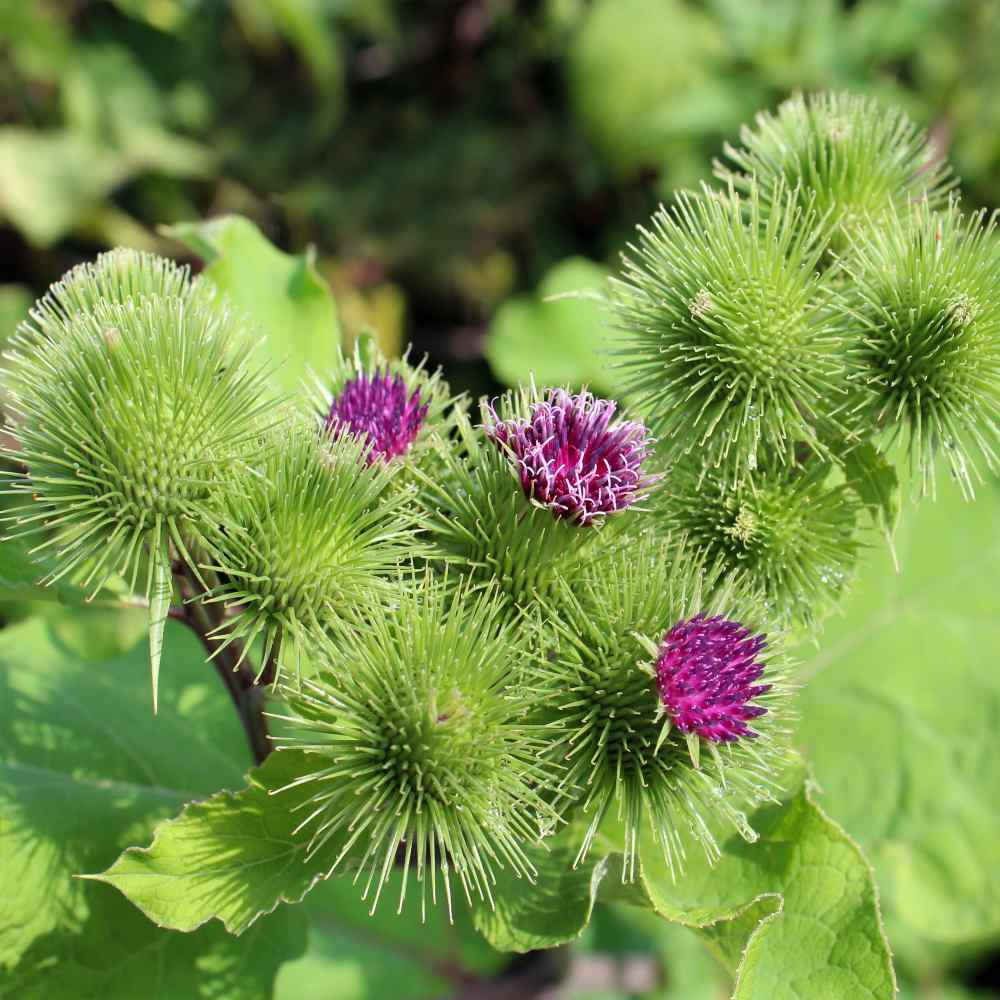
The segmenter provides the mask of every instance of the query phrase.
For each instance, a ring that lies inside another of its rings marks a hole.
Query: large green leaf
[[[304,957],[283,967],[277,982],[276,1000],[377,1000],[393,995],[397,984],[406,983],[406,1000],[437,1000],[454,994],[457,984],[465,984],[477,977],[493,975],[507,963],[509,957],[492,950],[474,929],[467,913],[458,910],[451,925],[444,908],[428,909],[425,920],[421,919],[418,893],[409,892],[401,914],[392,903],[399,895],[401,872],[391,874],[386,890],[386,903],[371,917],[368,904],[360,899],[360,889],[349,876],[334,877],[318,884],[302,904],[310,918],[309,947]]]
[[[897,576],[888,553],[875,553],[840,618],[828,623],[819,650],[804,650],[806,686],[802,698],[800,734],[824,791],[826,808],[856,837],[874,864],[893,925],[932,941],[957,944],[1000,935],[1000,825],[995,800],[1000,781],[1000,674],[996,668],[1000,640],[996,582],[1000,573],[1000,496],[992,485],[982,489],[975,502],[965,503],[953,483],[940,487],[938,500],[905,509],[896,537],[901,572]]]
[[[591,261],[577,257],[565,260],[548,272],[535,294],[514,297],[503,304],[492,321],[485,345],[485,354],[496,376],[511,386],[526,383],[531,375],[540,386],[569,384],[574,387],[587,385],[600,394],[615,395],[620,384],[612,367],[610,318],[601,297],[606,290],[608,271]]]
[[[0,127],[0,214],[21,231],[32,244],[41,247],[50,246],[71,230],[86,216],[94,211],[105,197],[132,174],[134,166],[89,135],[68,130],[35,131],[15,126]]]
[[[101,606],[116,605],[120,602],[125,606],[129,605],[128,599],[111,585],[96,594],[63,579],[51,585],[42,585],[40,581],[53,569],[54,564],[46,553],[31,553],[32,548],[38,545],[38,537],[0,538],[0,601],[19,600],[50,601],[68,605],[82,605],[92,601]]]
[[[128,849],[99,879],[112,883],[159,925],[191,932],[214,917],[236,934],[252,935],[260,917],[284,902],[297,902],[310,893],[302,907],[310,916],[310,949],[304,957],[281,972],[280,997],[382,997],[394,980],[410,983],[408,997],[441,996],[449,980],[493,970],[504,960],[473,932],[469,916],[459,911],[456,927],[450,926],[444,908],[421,913],[420,894],[411,888],[401,912],[392,904],[399,897],[401,872],[391,874],[382,906],[372,917],[348,865],[324,881],[337,850],[332,844],[310,859],[306,857],[307,838],[293,832],[305,814],[296,808],[313,792],[309,788],[270,794],[303,773],[303,754],[289,751],[273,754],[250,778],[249,787],[236,795],[224,793],[186,807],[177,819],[160,824],[149,849]]]
[[[147,839],[154,822],[176,812],[184,803],[242,783],[248,752],[237,719],[195,639],[177,624],[168,625],[170,668],[161,691],[159,716],[154,722],[149,707],[144,644],[125,656],[105,662],[84,661],[62,643],[44,620],[33,618],[0,632],[0,857],[0,968],[5,969],[0,996],[133,1000],[138,996],[172,1000],[222,996],[250,1000],[269,998],[279,963],[300,953],[304,942],[304,917],[291,909],[268,919],[258,933],[236,940],[216,925],[188,937],[155,927],[108,887],[75,879],[74,874],[106,866],[126,845]]]
[[[611,868],[620,873],[620,856],[615,853],[596,855],[591,863],[572,867],[576,851],[569,835],[564,833],[551,846],[535,848],[528,853],[538,873],[533,886],[505,871],[500,873],[494,890],[495,906],[480,905],[475,908],[475,923],[484,936],[497,950],[525,952],[533,949],[550,948],[578,938],[588,924],[603,883]]]
[[[250,776],[248,787],[237,793],[222,792],[205,801],[192,803],[175,819],[159,824],[149,848],[129,848],[105,871],[93,877],[114,885],[159,925],[188,932],[217,917],[231,933],[240,934],[281,902],[298,902],[328,871],[338,851],[334,844],[307,859],[308,837],[294,833],[307,814],[299,809],[313,792],[307,785],[272,795],[306,771],[308,764],[301,752],[275,752]]]
[[[231,301],[265,336],[265,356],[276,365],[275,381],[284,390],[293,394],[300,389],[301,381],[310,369],[322,374],[334,363],[340,343],[340,334],[334,301],[327,283],[318,273],[311,253],[295,256],[287,254],[272,245],[247,218],[231,215],[200,223],[181,223],[166,230],[167,234],[184,243],[206,261],[204,275],[225,293]]]
[[[478,908],[476,923],[494,946],[519,950],[562,943],[581,935],[598,898],[651,908],[663,918],[696,929],[738,980],[734,1000],[799,1000],[803,997],[863,997],[892,1000],[895,984],[870,867],[851,839],[818,808],[804,787],[781,805],[760,809],[752,819],[760,839],[752,845],[733,835],[724,845],[722,858],[713,868],[693,844],[684,873],[674,881],[654,844],[642,853],[642,877],[632,886],[620,882],[621,856],[613,851],[599,854],[575,871],[567,871],[568,843],[535,858],[541,874],[535,889],[512,880],[500,882],[496,909]]]

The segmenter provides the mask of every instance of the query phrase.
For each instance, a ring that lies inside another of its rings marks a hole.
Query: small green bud
[[[294,661],[297,670],[303,645],[322,639],[329,628],[357,621],[357,607],[376,596],[395,600],[394,578],[400,563],[420,554],[412,490],[389,489],[398,466],[366,461],[366,443],[346,433],[317,433],[312,423],[294,420],[260,442],[263,453],[258,464],[239,469],[213,497],[214,524],[205,532],[210,563],[202,568],[220,577],[209,599],[228,603],[234,613],[223,625],[224,642],[241,639],[246,646],[263,636],[265,661],[280,637],[283,668]]]
[[[828,289],[815,272],[822,246],[815,213],[796,204],[801,192],[781,192],[765,218],[755,186],[747,197],[704,189],[700,195],[682,194],[672,210],[661,209],[626,257],[616,303],[616,324],[624,333],[622,378],[669,456],[693,453],[707,466],[724,463],[751,470],[771,454],[781,463],[794,463],[796,443],[805,442],[819,448],[816,423],[843,400],[846,390],[843,363],[837,353],[845,337],[838,317],[830,310]]]
[[[744,474],[734,483],[731,476],[712,470],[704,470],[688,461],[673,467],[652,499],[652,515],[662,530],[677,537],[686,537],[694,554],[706,565],[717,567],[724,578],[732,578],[743,589],[761,588],[774,618],[786,624],[813,626],[846,589],[857,559],[859,544],[856,533],[861,505],[857,496],[846,484],[830,485],[831,465],[813,461],[805,467],[774,467]]]
[[[934,493],[934,457],[943,452],[951,471],[968,497],[973,494],[973,481],[981,476],[974,456],[978,454],[990,470],[998,467],[997,443],[1000,436],[1000,256],[995,248],[996,217],[980,212],[965,216],[954,202],[940,212],[923,202],[902,213],[891,213],[840,261],[853,283],[845,288],[844,301],[861,330],[857,342],[850,350],[851,380],[858,396],[848,417],[852,425],[869,434],[882,430],[905,439],[915,482],[922,493]]]
[[[402,855],[403,878],[399,901],[401,911],[413,868],[426,911],[428,881],[432,903],[436,903],[440,878],[450,915],[453,876],[468,900],[474,895],[491,902],[496,869],[507,868],[530,880],[535,874],[522,845],[539,840],[541,817],[549,815],[533,788],[547,778],[539,764],[539,734],[525,723],[526,705],[522,692],[511,682],[512,668],[528,655],[518,631],[502,622],[502,605],[492,593],[450,588],[429,575],[398,590],[396,613],[387,616],[378,606],[368,606],[367,627],[345,633],[328,649],[328,662],[320,675],[297,688],[284,688],[292,734],[276,740],[284,747],[305,750],[316,767],[293,782],[314,789],[314,797],[304,804],[299,830],[309,838],[309,851],[329,855],[331,873],[346,863],[356,867],[355,883],[364,878],[364,899],[374,891],[372,913],[397,858]]]

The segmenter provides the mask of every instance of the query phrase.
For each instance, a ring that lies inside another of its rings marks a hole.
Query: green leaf
[[[288,910],[262,921],[242,938],[233,938],[218,924],[189,935],[158,929],[121,898],[95,887],[86,894],[90,915],[80,934],[60,932],[41,938],[23,958],[19,966],[0,982],[0,998],[18,1000],[176,1000],[224,998],[228,1000],[272,1000],[279,969],[305,947],[305,915]]]
[[[45,556],[31,556],[28,551],[39,542],[36,536],[28,537],[5,538],[0,541],[0,600],[21,600],[48,601],[71,605],[81,605],[87,602],[92,593],[63,580],[46,587],[39,582],[54,566]],[[122,596],[110,591],[102,591],[94,598],[97,604],[115,603]]]
[[[310,369],[322,374],[334,364],[339,349],[340,333],[334,301],[328,286],[316,269],[312,254],[290,255],[273,246],[248,219],[230,214],[202,223],[181,223],[165,229],[165,233],[185,244],[206,262],[204,276],[226,294],[237,309],[243,312],[264,333],[266,355],[277,367],[274,377],[276,384],[289,393],[299,392],[303,378]]]
[[[899,481],[895,468],[884,455],[868,442],[847,451],[842,462],[846,481],[854,489],[869,512],[874,525],[884,534],[895,562],[896,558],[893,541],[900,514],[900,496]]]
[[[798,1000],[803,996],[850,996],[892,999],[895,983],[871,868],[854,842],[817,807],[807,786],[782,805],[760,809],[751,822],[760,839],[751,845],[734,836],[725,846],[722,859],[712,868],[700,857],[691,855],[685,876],[673,883],[654,846],[643,855],[645,887],[655,908],[663,915],[683,923],[698,925],[723,959],[731,964],[740,956],[734,1000]]]
[[[115,886],[157,924],[178,930],[190,931],[217,917],[231,933],[240,934],[281,902],[299,902],[319,879],[326,875],[337,852],[322,851],[307,860],[308,837],[293,832],[307,815],[297,808],[315,792],[307,786],[273,794],[310,769],[301,752],[284,751],[272,754],[248,779],[248,786],[234,795],[224,791],[203,802],[189,803],[178,817],[158,825],[149,848],[128,848],[109,869],[91,877]]]
[[[615,395],[619,387],[609,350],[614,338],[605,306],[601,300],[608,278],[607,270],[585,258],[573,257],[562,262],[547,273],[535,295],[521,295],[508,300],[498,310],[491,324],[485,346],[485,354],[497,378],[513,386],[526,382],[532,374],[539,386],[571,384],[575,388],[586,384],[601,395]]]
[[[143,643],[123,657],[104,662],[82,661],[58,639],[44,620],[33,618],[0,632],[0,855],[5,859],[0,868],[0,995],[20,998],[130,1000],[138,996],[172,1000],[217,996],[259,1000],[269,997],[279,963],[300,953],[305,940],[302,915],[288,910],[261,924],[259,933],[237,940],[216,925],[188,937],[157,928],[107,887],[74,878],[75,873],[105,867],[125,846],[148,837],[155,822],[176,812],[183,803],[241,783],[248,752],[237,718],[195,638],[178,624],[167,624],[170,667],[160,694],[160,713],[154,721],[148,708],[148,653]]]
[[[160,824],[149,848],[131,848],[97,878],[115,886],[159,925],[189,932],[215,917],[233,934],[250,933],[260,917],[284,902],[297,903],[309,894],[304,908],[313,916],[312,948],[299,967],[283,977],[300,988],[302,982],[326,967],[331,977],[354,976],[345,940],[358,937],[383,943],[400,953],[398,965],[421,965],[423,978],[437,990],[439,970],[457,964],[478,969],[495,966],[500,958],[477,936],[471,937],[471,919],[459,909],[457,930],[449,928],[446,909],[429,907],[422,915],[419,893],[410,892],[400,916],[387,905],[370,917],[370,903],[362,901],[362,886],[354,883],[349,863],[327,878],[337,848],[306,858],[308,838],[293,833],[306,814],[297,807],[315,793],[308,786],[272,794],[309,769],[300,751],[282,751],[271,755],[249,778],[249,787],[236,795],[223,793],[187,806],[178,818]],[[377,997],[380,974],[357,982]],[[401,872],[391,874],[386,892],[399,896]],[[460,951],[453,951],[457,933]]]
[[[1000,654],[1000,623],[996,615],[996,581],[1000,573],[1000,495],[994,486],[984,488],[970,504],[950,481],[940,489],[937,501],[905,509],[897,535],[900,575],[885,555],[876,553],[844,608],[844,616],[828,623],[819,653],[806,649],[799,739],[806,747],[829,810],[861,844],[878,871],[887,911],[902,930],[939,942],[975,942],[1000,935],[1000,838],[997,834],[996,791],[1000,784],[1000,675],[993,665]]]
[[[474,910],[475,925],[494,948],[505,951],[526,952],[533,949],[552,948],[577,938],[588,924],[603,881],[610,868],[620,864],[619,856],[609,854],[574,869],[573,862],[579,846],[565,833],[552,846],[535,848],[527,853],[538,872],[535,885],[513,877],[507,869],[500,872],[494,891],[495,907],[480,903]]]
[[[467,913],[457,910],[455,924],[450,926],[445,909],[428,909],[425,923],[421,918],[418,894],[409,894],[401,915],[392,907],[382,907],[371,917],[368,905],[360,899],[359,889],[348,876],[335,876],[317,885],[301,905],[310,917],[309,946],[304,957],[283,967],[277,981],[276,1000],[380,1000],[393,995],[399,983],[406,983],[406,1000],[434,1000],[457,993],[456,983],[468,982],[471,976],[492,975],[508,963],[509,957],[491,949],[476,931]],[[402,873],[394,872],[385,891],[398,899]]]
[[[52,245],[97,208],[103,198],[132,175],[134,166],[89,135],[65,130],[35,131],[14,126],[0,128],[0,215],[20,230],[33,245],[44,248]]]
[[[508,880],[498,885],[496,911],[481,907],[476,911],[476,924],[494,946],[516,950],[553,946],[578,937],[586,925],[594,902],[600,899],[647,907],[668,920],[697,930],[737,979],[736,1000],[799,1000],[804,996],[853,996],[892,1000],[895,986],[889,951],[883,932],[871,869],[854,842],[815,805],[808,790],[803,787],[783,804],[760,809],[751,820],[760,840],[750,845],[735,835],[724,843],[722,858],[713,868],[695,844],[690,847],[685,873],[674,881],[656,845],[647,841],[642,853],[642,873],[636,885],[621,883],[621,855],[610,849],[574,871],[567,867],[573,852],[569,843],[556,844],[547,863],[541,853],[534,859],[540,875],[535,888]]]

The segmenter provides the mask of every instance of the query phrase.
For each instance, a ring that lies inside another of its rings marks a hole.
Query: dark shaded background
[[[994,54],[1000,44],[1000,12],[994,2],[781,0],[681,2],[677,0],[460,0],[405,3],[398,0],[38,0],[0,5],[0,276],[5,330],[26,301],[73,264],[116,242],[182,255],[185,249],[157,235],[157,225],[229,212],[245,213],[286,249],[315,244],[349,330],[371,323],[390,348],[410,340],[444,364],[463,387],[486,388],[491,376],[481,360],[483,335],[498,304],[517,291],[532,289],[550,267],[572,254],[612,263],[634,225],[677,186],[696,184],[743,121],[798,88],[834,87],[875,94],[902,105],[956,161],[970,203],[994,204],[1000,182],[1000,74]]]

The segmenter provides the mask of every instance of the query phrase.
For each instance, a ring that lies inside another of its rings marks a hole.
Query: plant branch
[[[197,635],[231,698],[241,721],[255,762],[259,766],[273,749],[268,732],[264,710],[264,689],[256,681],[256,672],[240,640],[226,641],[217,634],[218,627],[225,618],[222,604],[213,605],[205,602],[203,590],[191,571],[185,565],[175,564],[174,573],[182,600],[182,606],[171,608],[170,616],[182,621]]]

